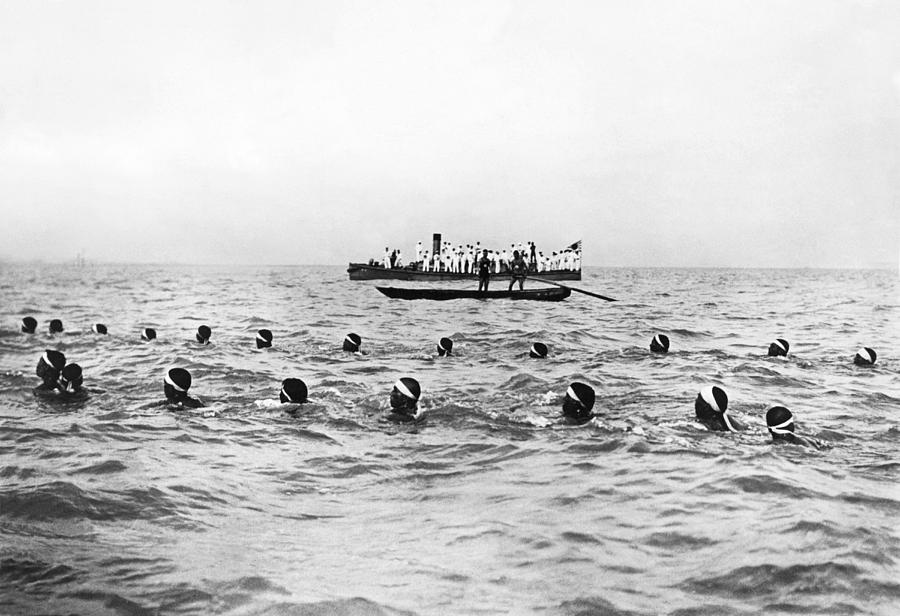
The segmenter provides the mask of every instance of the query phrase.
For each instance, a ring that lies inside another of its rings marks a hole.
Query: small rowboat
[[[395,299],[416,300],[420,299],[433,300],[474,299],[501,299],[551,301],[561,301],[570,295],[571,291],[568,287],[518,290],[509,291],[503,290],[480,291],[471,289],[438,289],[385,287],[377,286],[378,291],[387,296]]]

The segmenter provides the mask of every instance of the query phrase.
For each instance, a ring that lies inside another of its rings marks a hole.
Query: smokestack
[[[442,237],[440,233],[434,233],[433,236],[432,255],[439,255],[441,251],[441,243]]]

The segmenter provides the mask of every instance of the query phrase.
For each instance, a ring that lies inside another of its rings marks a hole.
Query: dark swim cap
[[[83,380],[82,368],[76,363],[72,363],[67,365],[63,368],[58,382],[59,386],[62,391],[68,391],[70,388],[74,391],[80,390]]]
[[[64,354],[55,350],[47,349],[39,359],[36,369],[36,374],[43,379],[56,379],[59,372],[64,368],[66,361]]]
[[[211,336],[211,329],[206,325],[200,325],[196,333],[196,339],[198,343],[203,344],[208,344]]]
[[[104,324],[100,323],[95,323],[97,324],[92,325],[92,331],[97,334],[105,335],[109,334],[107,328]]]
[[[395,382],[394,387],[404,396],[414,401],[418,401],[421,393],[420,385],[417,380],[411,377],[402,377]]]
[[[146,341],[151,341],[157,338],[156,330],[152,328],[144,328],[141,333],[141,340]]]
[[[358,352],[361,344],[361,337],[354,333],[349,333],[345,338],[343,342],[342,350],[349,352]]]
[[[872,365],[876,362],[877,356],[876,352],[872,348],[866,347],[862,347],[856,354],[854,358],[854,363],[857,365]]]
[[[295,378],[288,378],[283,380],[280,395],[280,399],[282,403],[304,403],[307,401],[308,389],[306,385],[301,379]]]
[[[790,410],[782,406],[776,406],[769,409],[766,414],[766,421],[769,432],[773,435],[781,435],[794,432],[794,425],[793,416]]]
[[[705,410],[725,414],[728,404],[728,397],[726,392],[721,388],[717,386],[707,386],[701,390],[695,402],[695,408],[700,407]]]
[[[667,353],[670,346],[670,342],[668,336],[664,334],[656,334],[653,338],[650,345],[650,351],[657,353]]]
[[[50,320],[49,329],[50,333],[59,333],[63,332],[63,325],[61,320],[57,319]]]
[[[769,345],[768,352],[768,356],[776,357],[780,356],[782,357],[787,356],[790,346],[787,340],[779,338]]]
[[[263,348],[268,348],[272,346],[273,335],[271,331],[267,329],[261,329],[257,331],[256,340],[256,345],[258,349]]]
[[[37,326],[37,320],[30,316],[22,318],[21,327],[21,332],[26,333],[34,334]]]
[[[595,391],[591,386],[578,382],[574,382],[569,385],[566,392],[566,396],[574,402],[577,403],[584,412],[589,412],[593,407],[595,400]]]
[[[736,432],[737,430],[727,413],[728,397],[724,389],[717,386],[707,386],[702,389],[695,401],[695,414],[709,429]]]
[[[548,353],[548,347],[544,343],[536,342],[531,346],[529,354],[531,358],[545,358]]]
[[[440,356],[448,356],[452,354],[453,341],[449,338],[445,337],[442,337],[439,342],[437,346],[437,351]]]
[[[190,374],[186,369],[180,368],[171,368],[164,377],[164,385],[170,387],[176,392],[182,394],[186,394],[192,383],[192,378]]]

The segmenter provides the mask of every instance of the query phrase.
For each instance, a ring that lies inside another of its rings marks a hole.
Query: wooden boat
[[[377,286],[378,291],[387,296],[395,299],[416,300],[420,299],[433,300],[476,299],[500,299],[550,301],[561,301],[570,295],[571,291],[568,287],[563,287],[517,290],[498,290],[480,291],[473,289],[437,289],[385,287]]]
[[[347,270],[350,280],[376,280],[383,279],[424,282],[477,281],[478,277],[473,273],[429,272],[406,268],[385,268],[379,265],[373,265],[350,262]],[[553,270],[540,272],[533,274],[547,280],[566,281],[581,281],[581,270]],[[510,277],[509,273],[491,274],[491,281],[504,281],[508,283]]]

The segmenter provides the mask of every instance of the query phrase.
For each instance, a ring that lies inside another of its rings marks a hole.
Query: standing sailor
[[[528,267],[522,255],[517,251],[513,251],[513,260],[510,265],[511,278],[510,279],[509,290],[511,291],[515,282],[518,281],[519,291],[523,290],[524,280],[526,276]]]
[[[477,290],[487,292],[488,290],[491,269],[491,261],[488,255],[488,250],[484,248],[482,257],[478,260],[478,266],[479,286]]]

